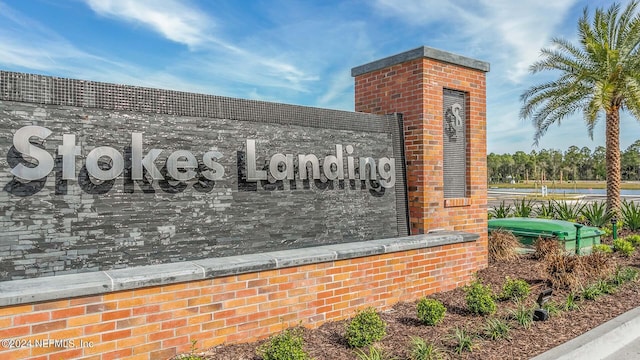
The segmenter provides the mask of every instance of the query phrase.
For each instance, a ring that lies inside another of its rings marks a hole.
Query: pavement
[[[533,358],[530,360],[572,360],[576,359],[585,360],[633,360],[640,359],[640,307],[623,314],[565,343]]]

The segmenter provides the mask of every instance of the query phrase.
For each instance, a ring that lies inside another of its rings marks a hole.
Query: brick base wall
[[[73,340],[75,347],[42,347],[6,349],[6,340],[0,347],[0,358],[49,360],[70,359],[164,359],[189,350],[195,340],[199,349],[221,344],[254,341],[301,322],[304,326],[315,328],[326,322],[344,319],[353,315],[356,310],[370,305],[384,311],[399,301],[410,301],[429,294],[453,289],[469,282],[474,272],[484,264],[478,262],[485,250],[482,242],[475,241],[433,247],[252,273],[124,291],[106,294],[0,308],[0,339],[13,339],[21,341]],[[82,343],[93,343],[92,347],[79,348]]]

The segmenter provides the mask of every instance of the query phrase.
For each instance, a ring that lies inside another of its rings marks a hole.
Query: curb
[[[605,359],[640,337],[640,306],[623,314],[567,342],[543,353],[530,360],[562,360],[579,359],[583,360],[596,359]]]

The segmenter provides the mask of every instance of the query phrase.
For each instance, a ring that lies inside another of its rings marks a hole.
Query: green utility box
[[[488,228],[489,232],[500,229],[512,232],[520,241],[524,245],[532,246],[539,237],[546,238],[554,237],[563,245],[566,251],[576,252],[576,238],[577,232],[576,223],[566,221],[534,218],[523,218],[513,217],[511,218],[504,218],[492,219],[488,221]],[[595,227],[583,226],[580,229],[580,253],[590,253],[592,245],[600,244],[600,237],[604,232]]]

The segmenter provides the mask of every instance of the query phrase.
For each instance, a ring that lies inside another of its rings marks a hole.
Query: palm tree
[[[555,80],[531,87],[520,96],[524,104],[520,112],[523,119],[531,119],[536,129],[534,140],[535,146],[552,124],[560,122],[577,111],[582,111],[590,137],[593,138],[593,130],[604,111],[605,117],[607,184],[607,209],[613,213],[619,213],[620,203],[620,151],[619,136],[620,110],[628,110],[636,119],[640,119],[640,15],[636,14],[638,0],[632,0],[622,12],[619,4],[614,3],[606,11],[600,8],[596,9],[592,22],[589,22],[589,13],[586,7],[578,23],[579,45],[575,45],[562,38],[553,38],[552,47],[541,49],[541,59],[530,67],[531,74],[546,70],[559,71],[559,77]]]

